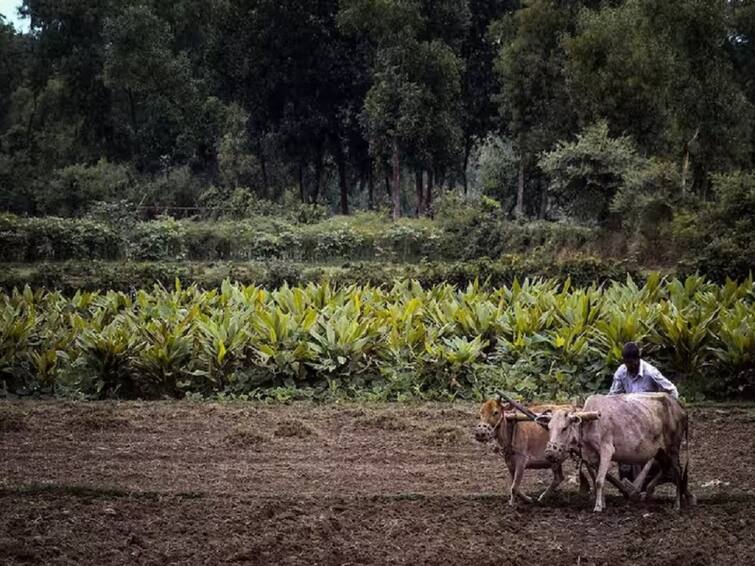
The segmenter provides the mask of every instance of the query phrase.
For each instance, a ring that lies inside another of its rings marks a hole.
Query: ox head
[[[493,439],[496,426],[506,424],[501,421],[504,411],[504,404],[498,399],[484,401],[479,412],[480,419],[474,430],[475,438],[478,442],[486,442]]]
[[[549,440],[546,446],[545,455],[548,460],[555,463],[564,461],[570,453],[579,451],[581,438],[580,423],[598,419],[600,415],[595,412],[557,410],[550,414],[543,414],[538,417],[537,422],[547,424],[549,432]]]

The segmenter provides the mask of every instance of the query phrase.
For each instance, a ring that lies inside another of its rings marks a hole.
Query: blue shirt
[[[678,391],[675,385],[662,375],[660,371],[648,362],[641,360],[639,370],[636,375],[631,375],[627,370],[626,365],[622,364],[615,373],[612,385],[608,394],[655,392],[666,392],[678,399]]]

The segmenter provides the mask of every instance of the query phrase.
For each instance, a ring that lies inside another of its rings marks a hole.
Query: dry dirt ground
[[[0,402],[0,564],[459,564],[554,565],[683,564],[688,565],[755,564],[755,408],[712,408],[692,410],[691,482],[700,506],[680,514],[673,511],[667,488],[651,504],[629,503],[612,491],[606,513],[593,515],[591,501],[579,495],[573,477],[559,496],[546,503],[510,509],[507,505],[508,476],[499,457],[471,437],[477,408],[470,404],[438,405],[283,405],[171,402],[129,403]],[[528,472],[525,489],[534,496],[546,486],[549,472]]]

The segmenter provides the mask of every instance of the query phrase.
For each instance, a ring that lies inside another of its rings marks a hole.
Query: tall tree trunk
[[[336,157],[339,177],[340,195],[340,209],[342,215],[349,215],[348,202],[348,182],[346,168],[346,162],[345,157],[340,147],[336,151]]]
[[[264,149],[262,142],[258,137],[257,142],[257,146],[263,180],[263,196],[267,199],[270,195],[269,179],[268,177],[267,164]]]
[[[130,88],[126,90],[129,101],[130,113],[133,131],[133,139],[131,151],[132,151],[132,158],[136,153],[136,145],[138,142],[138,125],[136,111],[136,106],[134,96],[132,91]]]
[[[400,218],[401,214],[400,183],[400,160],[398,140],[394,139],[392,153],[392,182],[393,216],[394,220]]]
[[[524,193],[525,175],[525,171],[524,160],[522,159],[519,166],[518,180],[517,193],[517,198],[515,210],[515,216],[519,218],[524,217]]]
[[[416,208],[416,212],[417,218],[424,214],[423,189],[423,174],[421,169],[417,169],[415,173],[415,181],[417,204]]]
[[[322,150],[318,150],[318,154],[316,158],[315,165],[315,179],[314,190],[312,198],[312,203],[317,205],[319,198],[321,185],[323,162]]]
[[[541,220],[544,219],[548,210],[549,198],[547,185],[541,182],[540,184],[541,188],[541,200],[539,213],[539,217]]]
[[[37,92],[35,90],[33,97],[32,109],[27,124],[26,138],[28,148],[32,163],[36,163],[36,154],[34,146],[34,121],[36,117],[38,98]]]
[[[465,142],[464,158],[463,163],[463,189],[465,197],[468,193],[468,173],[467,173],[472,144],[471,138]]]
[[[681,190],[683,195],[686,194],[687,186],[687,181],[689,173],[690,157],[690,145],[695,141],[699,134],[699,127],[695,132],[693,136],[684,146],[684,151],[682,167],[681,178]]]
[[[388,174],[386,174],[385,177],[385,187],[388,198],[391,198],[392,193],[391,190],[390,182],[390,178]]]
[[[300,160],[298,167],[298,173],[299,187],[300,199],[303,205],[306,203],[306,195],[304,183],[304,177],[303,164]]]
[[[371,162],[369,165],[367,181],[368,185],[368,210],[374,210],[375,205],[374,200],[374,180]]]
[[[434,175],[434,170],[430,169],[427,173],[427,189],[425,195],[425,202],[424,209],[426,214],[432,218],[434,216],[432,204],[433,204],[433,199]]]
[[[361,196],[364,192],[367,183],[367,179],[365,174],[362,172],[359,177],[358,181],[357,190],[357,194],[359,197],[361,200]]]

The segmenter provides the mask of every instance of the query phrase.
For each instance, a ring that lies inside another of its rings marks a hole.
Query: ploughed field
[[[543,564],[755,564],[755,407],[692,409],[690,480],[700,505],[680,514],[673,512],[669,486],[660,489],[653,503],[626,503],[610,486],[606,512],[594,515],[591,501],[579,495],[571,463],[560,495],[546,503],[510,509],[507,504],[509,479],[501,458],[471,437],[478,407],[470,404],[357,405],[284,405],[165,402],[74,403],[70,402],[0,402],[0,564],[485,564],[530,565]],[[550,472],[528,470],[524,491],[536,496],[549,482]]]

